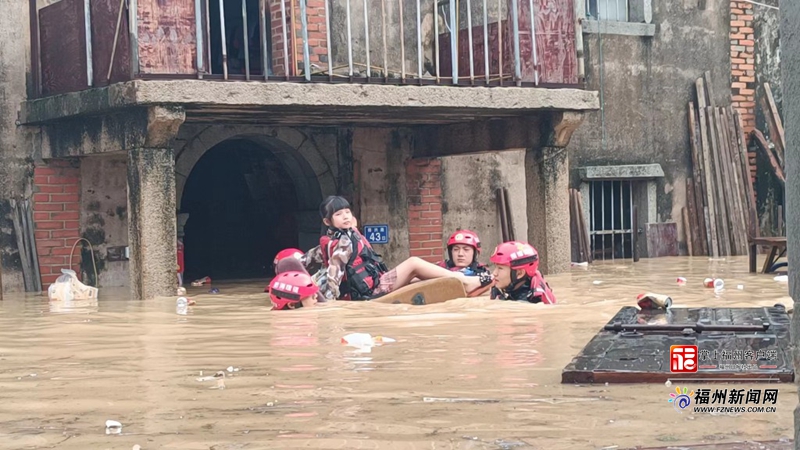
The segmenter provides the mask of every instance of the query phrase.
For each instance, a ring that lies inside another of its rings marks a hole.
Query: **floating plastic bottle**
[[[188,311],[188,307],[189,303],[188,299],[185,297],[179,297],[176,302],[176,313],[180,315],[186,315]]]
[[[723,290],[724,288],[724,280],[720,279],[715,279],[713,283],[714,290],[717,292]]]

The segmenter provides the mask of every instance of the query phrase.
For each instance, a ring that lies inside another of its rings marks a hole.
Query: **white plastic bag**
[[[54,283],[49,286],[48,293],[50,301],[65,301],[78,300],[97,299],[98,289],[94,287],[88,286],[79,281],[76,273],[69,269],[61,269],[62,275],[58,277]]]

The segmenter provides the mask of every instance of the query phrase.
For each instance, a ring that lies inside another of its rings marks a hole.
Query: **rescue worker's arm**
[[[346,265],[351,257],[352,251],[352,243],[350,239],[346,234],[342,234],[335,248],[332,249],[327,270],[328,286],[330,291],[335,299],[339,299],[341,295],[339,288],[346,269]]]

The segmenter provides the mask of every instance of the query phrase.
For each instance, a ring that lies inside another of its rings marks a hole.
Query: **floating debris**
[[[105,423],[106,429],[106,433],[107,435],[114,434],[120,434],[122,430],[122,425],[120,422],[113,420],[107,420]]]

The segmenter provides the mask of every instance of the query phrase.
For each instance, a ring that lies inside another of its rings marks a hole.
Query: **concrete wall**
[[[761,88],[764,83],[769,83],[778,109],[782,112],[782,82],[780,70],[780,15],[778,10],[754,5],[753,12],[753,25],[755,45],[755,68],[756,96],[756,127],[761,130],[767,135],[768,131],[760,105],[760,98],[765,94]],[[765,0],[760,3],[778,7],[778,0]]]
[[[507,188],[510,196],[513,228],[516,239],[526,241],[528,233],[526,190],[524,161],[525,155],[524,150],[510,150],[489,154],[447,157],[442,158],[443,221],[444,240],[441,251],[446,254],[446,240],[456,229],[465,228],[475,231],[481,239],[482,245],[481,262],[487,264],[493,249],[503,240],[497,211],[495,191],[498,188]]]
[[[9,198],[23,198],[29,189],[30,180],[32,176],[32,149],[23,133],[16,127],[17,113],[20,102],[25,100],[28,80],[29,54],[29,18],[27,1],[0,2],[0,264],[2,264],[3,291],[15,291],[23,289],[20,260],[10,215]]]
[[[781,62],[781,72],[783,80],[786,133],[787,148],[795,149],[800,147],[800,79],[800,42],[797,38],[800,34],[800,3],[788,1],[781,4],[781,43],[783,58]],[[787,211],[787,251],[790,267],[800,267],[800,178],[793,175],[786,179]],[[794,371],[800,370],[800,315],[792,315],[791,344]],[[789,274],[789,292],[796,307],[800,298],[800,271],[792,270]],[[787,174],[797,174],[800,169],[800,154],[796,151],[787,152],[786,167]],[[800,446],[800,405],[794,407],[794,430],[795,450]]]
[[[362,232],[365,224],[388,224],[390,229],[389,243],[384,245],[374,245],[375,250],[382,256],[388,267],[392,268],[409,257],[409,234],[407,208],[406,179],[405,161],[410,157],[412,142],[409,130],[384,128],[356,128],[353,133],[352,150],[355,166],[356,189],[358,200],[358,207],[360,211],[359,228]]]
[[[687,111],[687,103],[695,99],[694,81],[707,70],[712,73],[714,100],[717,105],[731,104],[730,85],[729,1],[725,0],[707,0],[704,9],[699,9],[696,1],[672,2],[653,2],[653,22],[657,29],[654,37],[605,34],[584,34],[587,88],[599,91],[601,96],[601,111],[588,113],[585,122],[575,133],[568,148],[570,152],[571,187],[579,187],[577,169],[582,166],[660,163],[666,176],[658,182],[657,213],[661,221],[674,221],[678,223],[680,240],[683,241],[681,210],[685,205],[685,187],[691,164]]]
[[[108,247],[128,247],[127,175],[127,159],[125,154],[112,154],[114,155],[86,157],[81,162],[81,207],[82,213],[80,219],[81,236],[91,242],[97,267],[100,287],[117,287],[129,285],[128,261],[108,261]],[[91,256],[87,252],[82,259],[82,270],[86,279],[92,280],[94,276]]]
[[[765,83],[769,83],[779,114],[783,114],[783,94],[780,67],[780,15],[778,10],[758,5],[752,5],[753,19],[755,66],[755,102],[754,106],[755,128],[761,131],[770,141],[774,140],[765,119],[762,100],[766,95],[763,87]],[[755,159],[755,187],[757,198],[760,231],[765,235],[784,235],[785,231],[778,228],[777,206],[785,204],[783,187],[772,172],[769,161],[759,153],[753,151],[751,159]],[[778,7],[778,0],[768,0],[762,3]]]
[[[382,71],[384,64],[383,42],[386,35],[388,70],[394,76],[399,77],[401,72],[400,21],[400,5],[396,2],[368,2],[370,66],[377,67]],[[335,72],[341,74],[346,74],[348,70],[348,47],[347,4],[346,0],[333,0],[331,12],[331,55],[334,67],[345,66]],[[350,27],[352,55],[355,71],[365,73],[366,69],[366,35],[364,9],[364,2],[350,0]],[[408,74],[417,72],[417,67],[416,0],[403,0],[403,40],[405,47],[405,69]],[[432,41],[433,0],[421,0],[422,18],[428,17],[423,22],[429,25],[426,30],[422,30],[425,42]],[[385,8],[386,33],[383,32],[382,17],[382,3]]]

